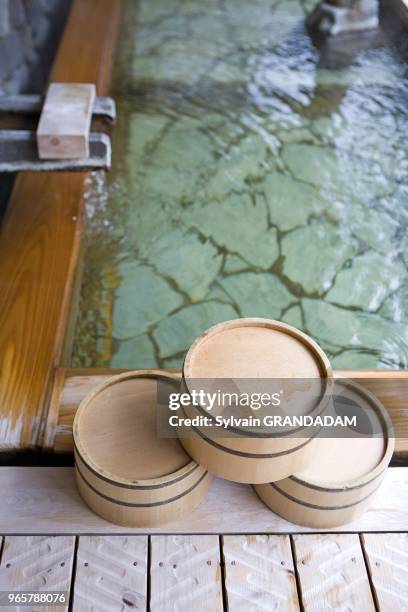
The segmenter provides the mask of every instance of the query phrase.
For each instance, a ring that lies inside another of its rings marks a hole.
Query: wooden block
[[[151,612],[177,612],[181,611],[208,612],[223,612],[219,542],[218,536],[196,536],[174,535],[172,536],[153,536],[151,542],[151,597],[150,608]]]
[[[74,84],[52,83],[48,89],[37,130],[37,140],[40,159],[83,159],[89,157],[89,137],[93,107],[96,93],[95,84]]]
[[[294,535],[295,557],[300,583],[302,601],[305,612],[326,612],[330,610],[349,610],[350,612],[375,611],[371,590],[358,534],[315,534],[313,535]]]
[[[43,591],[54,592],[58,591],[69,592],[70,588],[75,546],[75,537],[71,536],[48,537],[44,536],[11,536],[5,538],[0,568],[0,591]],[[65,605],[41,607],[43,612],[68,611],[69,597],[68,597]],[[2,608],[2,610],[36,610],[36,607],[28,608],[22,607]]]
[[[383,533],[381,534],[362,534],[362,541],[373,586],[377,605],[380,610],[396,610],[402,612],[408,611],[408,533]]]
[[[77,612],[89,612],[97,610],[111,611],[132,609],[139,610],[146,610],[147,574],[147,552],[148,544],[146,536],[107,537],[95,536],[82,536],[79,541],[77,556],[76,575],[73,600],[73,609]]]
[[[289,536],[285,535],[235,535],[223,537],[223,552],[225,564],[226,588],[228,608],[236,612],[259,612],[267,610],[294,612],[299,609],[296,581]]]

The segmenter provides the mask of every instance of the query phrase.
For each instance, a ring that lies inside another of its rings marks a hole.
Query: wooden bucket
[[[156,411],[157,383],[159,379],[180,382],[180,376],[156,370],[141,370],[114,376],[98,387],[81,402],[75,417],[73,429],[77,486],[84,500],[92,510],[110,522],[130,527],[153,526],[178,519],[196,508],[202,500],[212,479],[207,471],[189,458],[177,439],[158,438],[156,430]]]
[[[393,431],[389,416],[378,400],[369,392],[357,384],[350,381],[341,382],[337,381],[335,385],[340,384],[346,388],[347,396],[354,398],[369,411],[372,411],[372,418],[377,420],[384,436],[361,438],[320,438],[315,441],[315,457],[304,470],[277,482],[253,486],[260,498],[271,510],[293,523],[318,529],[336,527],[352,521],[362,514],[372,503],[373,498],[384,478],[394,450]]]
[[[333,381],[331,366],[325,354],[315,342],[305,334],[286,324],[266,319],[248,318],[234,320],[219,324],[206,331],[193,343],[186,356],[183,368],[183,383],[189,392],[194,380],[223,378],[227,379],[288,378],[321,379],[324,391],[321,401],[313,408],[313,412],[321,412],[329,399],[329,390]],[[267,437],[236,432],[231,432],[231,437],[213,437],[207,428],[192,427],[189,434],[184,427],[180,441],[191,457],[212,473],[229,480],[245,483],[263,483],[284,478],[303,468],[313,456],[314,440],[306,433]],[[189,416],[193,416],[195,409],[189,409]]]

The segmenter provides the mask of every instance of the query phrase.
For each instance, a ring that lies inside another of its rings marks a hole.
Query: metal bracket
[[[42,110],[45,97],[40,95],[0,95],[0,113],[21,114],[39,115]],[[96,97],[93,109],[93,117],[101,117],[112,123],[116,123],[116,105],[114,99],[107,97]]]
[[[28,130],[0,130],[0,172],[6,172],[11,173],[25,171],[37,172],[109,170],[111,166],[111,142],[109,136],[103,133],[90,133],[89,138],[90,156],[84,159],[43,160],[39,158],[36,133]],[[40,115],[43,107],[45,97],[40,95],[0,95],[0,113],[6,113],[24,115]],[[106,97],[95,98],[92,116],[103,118],[113,125],[116,121],[116,106],[113,99]]]
[[[59,160],[43,160],[39,159],[35,132],[23,130],[17,131],[0,131],[0,172],[19,172],[23,171],[38,172],[103,170],[109,170],[111,166],[111,142],[109,137],[102,133],[91,133],[89,139],[90,155],[87,159]]]

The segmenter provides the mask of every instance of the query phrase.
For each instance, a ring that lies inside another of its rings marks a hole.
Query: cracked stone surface
[[[217,276],[222,264],[222,256],[209,240],[201,240],[199,236],[190,232],[185,232],[177,229],[166,234],[157,240],[146,253],[146,257],[158,271],[162,275],[174,282],[179,290],[188,294],[193,302],[204,298],[208,292],[211,285]]]
[[[352,255],[354,251],[351,236],[340,228],[325,224],[320,221],[313,221],[307,226],[296,230],[286,235],[282,241],[282,254],[284,259],[283,268],[284,274],[292,281],[299,284],[308,294],[317,293],[321,294],[329,289],[335,277],[337,272]]]
[[[358,54],[353,64],[338,71],[319,68],[319,55],[302,26],[305,10],[311,8],[313,0],[206,0],[205,9],[199,0],[126,0],[112,92],[118,104],[120,120],[113,134],[113,167],[106,180],[99,174],[93,175],[87,198],[87,250],[72,365],[76,366],[153,367],[178,367],[191,341],[203,330],[220,321],[241,316],[262,316],[280,319],[311,334],[329,354],[335,368],[408,368],[408,181],[407,112],[408,76],[405,64],[387,47]]]
[[[281,317],[282,321],[299,329],[302,329],[303,325],[302,316],[302,311],[300,305],[292,305]]]
[[[208,302],[190,306],[180,310],[176,313],[162,320],[157,327],[153,334],[159,348],[159,353],[162,358],[168,357],[182,353],[194,340],[198,336],[207,328],[209,320],[220,322],[236,318],[237,314],[231,306],[215,302]]]
[[[127,340],[118,341],[116,350],[114,352],[111,361],[111,367],[115,368],[116,367],[120,368],[123,367],[123,363],[127,363],[129,368],[141,369],[150,368],[154,368],[156,364],[156,357],[154,345],[148,335],[144,334]]]
[[[226,293],[230,296],[239,309],[241,316],[246,317],[261,317],[279,319],[284,308],[285,308],[296,299],[275,276],[267,273],[243,273],[229,276],[219,282]]]
[[[271,222],[283,231],[290,230],[298,226],[305,226],[312,214],[317,215],[322,213],[327,203],[320,195],[319,191],[315,187],[294,181],[290,176],[275,172],[272,172],[266,179],[264,185],[264,191],[269,209]]]
[[[205,187],[207,199],[222,201],[224,197],[233,191],[243,191],[245,188],[245,182],[251,180],[256,180],[263,177],[268,167],[266,160],[268,147],[261,137],[255,134],[249,138],[242,139],[239,144],[226,153],[224,158],[218,162],[216,172],[210,179]]]
[[[227,255],[225,259],[224,268],[224,272],[228,273],[232,273],[239,272],[246,270],[249,266],[240,256],[236,255]]]
[[[408,282],[406,281],[398,288],[396,292],[391,295],[388,300],[386,300],[379,311],[379,314],[393,321],[404,324],[408,319]]]
[[[117,291],[113,312],[113,324],[112,333],[114,338],[123,339],[128,339],[146,330],[153,324],[159,321],[172,311],[181,306],[182,298],[178,293],[172,290],[170,285],[150,268],[133,261],[121,263],[119,270],[122,281]]]
[[[380,165],[372,160],[359,159],[340,149],[334,150],[329,147],[312,145],[301,143],[292,143],[284,146],[282,157],[289,170],[296,179],[325,189],[332,197],[336,195],[364,201],[367,197],[372,198],[386,195],[388,187]]]
[[[338,273],[333,287],[326,295],[327,301],[344,306],[350,306],[376,312],[387,296],[398,288],[406,275],[406,269],[400,261],[384,257],[378,253],[368,252],[351,261],[349,266]]]
[[[384,368],[387,364],[381,362],[379,356],[366,351],[356,349],[358,350],[345,350],[336,356],[332,357],[331,362],[334,368],[347,370],[354,369],[360,369],[362,361],[365,364],[364,369],[377,369],[384,365]]]
[[[276,228],[269,228],[265,206],[261,201],[253,203],[247,194],[238,195],[234,194],[224,200],[223,204],[213,203],[211,205],[198,207],[188,215],[191,224],[199,230],[205,238],[211,237],[216,244],[231,253],[238,254],[253,266],[268,269],[276,260],[279,254]],[[245,222],[250,218],[250,223]]]
[[[330,213],[332,218],[336,218],[338,223],[342,223],[348,227],[351,233],[368,247],[386,255],[390,252],[390,244],[396,243],[395,237],[401,226],[392,216],[383,210],[356,205],[350,209],[347,204],[341,203],[336,203]]]
[[[302,305],[307,329],[311,335],[324,345],[328,343],[338,347],[342,347],[350,349],[354,348],[361,353],[361,347],[378,355],[378,363],[390,367],[390,357],[399,346],[404,347],[408,342],[408,326],[388,320],[376,315],[360,311],[353,311],[340,308],[322,301],[311,299],[302,299]],[[402,353],[397,367],[406,368],[408,364],[408,360],[405,353]]]

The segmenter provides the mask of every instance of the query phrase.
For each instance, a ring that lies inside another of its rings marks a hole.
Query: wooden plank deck
[[[86,173],[22,173],[17,178],[0,235],[0,282],[2,289],[0,295],[0,446],[2,450],[34,447],[38,444],[43,420],[47,410],[55,367],[60,365],[66,339],[66,330],[72,313],[71,300],[80,247],[83,219],[83,196]],[[107,93],[121,0],[99,0],[97,11],[94,0],[74,0],[71,12],[50,78],[51,81],[96,83],[99,96]],[[92,23],[92,37],[88,34]]]
[[[147,559],[148,541],[147,537],[107,536],[82,536],[79,540],[77,553],[75,583],[73,587],[73,610],[79,610],[83,612],[91,612],[97,609],[107,612],[125,609],[146,609],[147,587]]]
[[[81,369],[59,368],[57,372],[47,422],[45,427],[44,448],[58,452],[73,452],[72,426],[74,416],[80,402],[94,387],[103,382],[109,377],[124,371],[116,369]],[[394,459],[400,463],[408,462],[408,371],[335,371],[336,378],[349,378],[358,382],[374,393],[387,409],[393,421],[396,437],[396,450]]]
[[[197,612],[223,612],[220,550],[219,538],[215,535],[171,535],[167,536],[151,536],[150,592],[150,612],[158,612],[169,609],[180,610],[189,610]]]
[[[306,612],[314,610],[350,610],[375,612],[374,604],[363,555],[360,540],[357,534],[312,534],[293,536],[295,559],[298,574],[303,605]]]
[[[292,556],[290,539],[288,535],[271,535],[243,535],[223,536],[222,541],[223,560],[225,569],[225,588],[227,601],[229,609],[239,612],[258,609],[265,610],[279,609],[283,612],[294,612],[299,609],[299,605],[294,564]]]
[[[65,592],[70,591],[71,586],[75,546],[75,537],[69,536],[48,537],[44,536],[22,536],[18,537],[5,537],[0,566],[0,591],[58,591]],[[65,605],[41,607],[46,612],[51,612],[57,610],[61,612],[68,611],[69,598]],[[6,610],[16,610],[16,607],[7,607]],[[17,609],[27,610],[27,607],[18,607]]]
[[[375,589],[375,596],[377,607],[381,610],[408,610],[408,534],[404,533],[363,534],[362,539],[369,573]]]
[[[121,534],[213,534],[306,533],[312,530],[289,523],[270,511],[260,500],[250,486],[225,481],[215,478],[203,503],[192,513],[175,522],[151,529],[133,529],[117,526],[107,522],[89,510],[80,497],[75,484],[73,468],[60,468],[2,467],[0,471],[0,534],[100,534],[104,533]],[[408,532],[408,468],[389,468],[384,481],[373,499],[373,506],[354,522],[330,531],[345,532]]]
[[[381,567],[377,568],[378,578],[373,579],[363,560],[375,550],[383,550],[385,535],[370,533],[369,538],[363,533],[361,537],[353,534],[310,534],[294,536],[276,535],[241,536],[237,538],[217,536],[79,536],[77,548],[73,545],[74,538],[39,537],[35,540],[20,536],[7,536],[0,563],[1,588],[5,590],[30,589],[37,591],[68,590],[74,612],[126,610],[136,609],[157,612],[222,612],[268,612],[272,610],[286,611],[325,612],[329,610],[372,611],[391,612],[408,610],[407,598],[402,596],[399,576],[389,571],[383,579]],[[408,556],[407,533],[397,538],[400,555]],[[38,610],[32,606],[4,610]],[[397,600],[391,600],[388,591],[398,595]],[[150,557],[146,555],[147,548],[152,551]],[[30,563],[33,553],[36,558]],[[75,571],[71,571],[73,560]],[[53,608],[63,610],[68,607]]]

